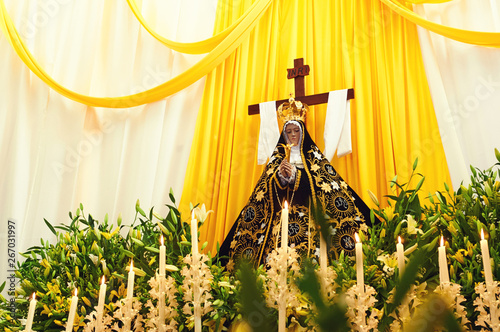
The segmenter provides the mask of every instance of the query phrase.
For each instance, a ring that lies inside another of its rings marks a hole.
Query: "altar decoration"
[[[146,306],[149,310],[148,318],[145,326],[147,331],[152,331],[152,330],[169,332],[178,330],[176,318],[179,315],[176,309],[178,306],[177,297],[178,291],[177,291],[175,279],[171,276],[167,278],[163,275],[156,274],[155,278],[151,278],[148,282],[151,288],[149,292],[150,298],[147,302]],[[162,296],[164,301],[163,305],[164,314],[161,318],[160,311],[163,307],[159,304],[161,301]]]
[[[378,326],[380,313],[378,309],[375,308],[375,303],[377,300],[375,296],[376,292],[374,288],[368,285],[364,285],[364,289],[361,293],[357,284],[346,291],[345,298],[347,306],[347,314],[349,325],[352,330],[361,332],[370,331],[378,331]],[[369,315],[366,315],[368,311]]]
[[[494,281],[490,292],[487,287],[485,282],[478,283],[475,288],[477,296],[474,301],[474,305],[476,308],[476,310],[479,314],[476,324],[479,327],[486,329],[490,329],[494,331],[499,330],[500,328],[499,318],[497,314],[500,310],[500,303],[499,299],[500,295],[500,285],[498,281]]]
[[[464,296],[460,293],[461,286],[455,283],[446,282],[442,284],[433,291],[440,295],[447,307],[453,314],[461,326],[468,326],[469,322],[465,308],[462,304],[466,300]]]
[[[82,204],[75,212],[69,213],[69,225],[46,224],[58,239],[53,244],[45,240],[23,253],[25,261],[18,266],[16,276],[21,281],[16,290],[16,317],[11,314],[9,303],[0,295],[0,329],[10,332],[25,330],[32,295],[36,296],[34,315],[30,322],[32,331],[62,331],[67,324],[74,290],[78,289],[78,304],[74,317],[73,331],[122,331],[129,324],[135,331],[194,331],[194,287],[200,288],[201,331],[222,331],[249,326],[261,332],[278,330],[278,298],[287,292],[286,327],[288,331],[309,331],[326,329],[334,319],[348,331],[405,330],[422,317],[429,328],[439,328],[475,330],[496,328],[499,317],[500,235],[498,228],[500,217],[500,180],[497,168],[500,163],[500,153],[496,152],[499,163],[484,171],[472,167],[471,183],[452,192],[445,183],[443,190],[425,196],[420,190],[425,177],[416,172],[417,161],[410,177],[402,181],[396,177],[390,182],[395,193],[383,199],[374,195],[376,208],[372,209],[372,228],[362,224],[358,233],[363,246],[362,273],[365,292],[359,292],[355,253],[342,252],[337,260],[328,262],[328,267],[321,269],[317,258],[311,261],[294,257],[293,250],[281,253],[279,247],[268,263],[245,277],[254,279],[255,289],[247,293],[237,265],[232,273],[222,266],[216,254],[205,251],[207,243],[200,244],[198,260],[192,256],[191,216],[181,216],[171,192],[168,215],[160,216],[152,209],[145,212],[137,201],[135,219],[110,221],[105,215],[101,221],[84,212]],[[439,274],[439,249],[442,236],[449,281],[441,284]],[[191,206],[201,228],[210,212],[203,206]],[[127,298],[128,276],[132,259],[134,276],[133,295]],[[102,315],[99,303],[103,275],[106,285]],[[286,264],[286,287],[278,277]],[[248,296],[245,303],[259,303],[252,308],[242,305],[242,295]],[[397,248],[399,236],[404,244],[403,258]],[[161,277],[159,263],[165,266],[165,274]],[[404,259],[406,264],[402,270],[397,264]],[[165,250],[165,263],[158,256]],[[194,268],[200,273],[198,278],[193,277]],[[492,276],[485,265],[489,260]],[[489,258],[483,240],[487,240]],[[258,325],[265,321],[269,329]],[[164,295],[164,309],[159,300]],[[163,235],[165,249],[160,248]]]
[[[209,259],[207,255],[197,254],[193,255],[187,255],[184,259],[185,264],[181,272],[181,273],[184,278],[181,288],[184,295],[183,298],[185,304],[182,309],[184,314],[187,315],[188,319],[186,323],[188,328],[197,332],[201,330],[201,317],[212,311],[212,296],[210,292],[213,279],[209,266],[206,264]],[[199,327],[195,326],[199,323]]]
[[[286,246],[281,246],[271,252],[268,264],[269,268],[267,272],[266,284],[267,292],[266,300],[269,307],[274,308],[278,310],[278,332],[285,331],[286,324],[285,323],[288,319],[289,313],[301,307],[299,290],[293,280],[297,278],[299,273],[298,256],[295,250]]]
[[[391,315],[394,319],[390,326],[390,331],[395,332],[408,330],[411,325],[413,319],[416,311],[418,307],[422,304],[425,297],[427,293],[426,286],[427,286],[425,282],[417,285],[412,285],[400,303],[396,308]],[[388,299],[388,303],[393,303],[394,293],[395,289],[393,289]]]

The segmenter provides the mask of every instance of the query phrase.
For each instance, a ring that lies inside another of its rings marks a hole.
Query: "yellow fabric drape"
[[[201,60],[184,72],[164,83],[143,92],[131,95],[119,97],[94,97],[85,95],[69,90],[57,82],[43,69],[30,52],[21,38],[6,10],[4,1],[0,0],[0,27],[22,61],[43,81],[57,92],[70,99],[91,106],[113,108],[126,108],[154,102],[162,99],[187,87],[201,78],[210,72],[232,53],[247,37],[255,25],[266,11],[272,0],[259,0],[253,10],[248,13],[244,20],[245,24],[239,24],[208,54]]]
[[[415,158],[419,158],[418,172],[425,174],[424,195],[442,188],[444,182],[451,183],[425,75],[415,26],[379,2],[350,0],[318,2],[314,1],[275,1],[246,41],[223,63],[207,76],[204,95],[199,113],[180,206],[185,211],[189,203],[203,203],[214,211],[201,229],[200,241],[207,241],[213,253],[217,241],[221,243],[247,200],[263,169],[256,162],[260,116],[247,116],[247,105],[285,98],[294,90],[294,81],[286,79],[286,69],[293,67],[293,59],[302,57],[312,70],[306,78],[306,95],[353,87],[356,96],[352,103],[352,123],[353,153],[340,159],[334,158],[332,163],[337,170],[369,206],[373,206],[367,193],[368,188],[381,199],[383,195],[392,194],[388,183],[397,173],[401,182],[407,181]],[[320,148],[324,148],[323,133],[326,105],[317,105],[309,114],[306,123],[309,132]],[[221,31],[237,19],[251,4],[251,0],[243,0],[235,8],[227,4],[221,6],[216,23],[216,31]]]
[[[496,47],[500,47],[500,33],[496,32],[484,32],[460,29],[441,25],[425,19],[415,13],[404,5],[398,0],[380,0],[386,5],[397,13],[414,23],[428,30],[448,38],[465,43],[483,46]]]
[[[453,0],[406,0],[404,1],[408,3],[419,4],[435,4],[444,3],[452,1]]]
[[[171,49],[181,53],[192,54],[201,54],[210,52],[219,44],[239,25],[247,25],[249,20],[252,20],[252,12],[260,10],[263,3],[270,2],[267,0],[258,0],[242,15],[232,24],[228,27],[210,38],[198,42],[186,43],[176,42],[168,39],[162,36],[155,31],[151,27],[144,18],[135,0],[126,0],[129,6],[135,16],[144,28],[156,39]]]

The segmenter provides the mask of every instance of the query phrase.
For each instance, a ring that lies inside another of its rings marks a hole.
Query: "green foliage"
[[[179,267],[183,265],[182,258],[191,252],[191,235],[190,224],[181,220],[181,216],[171,191],[170,196],[169,212],[163,218],[150,209],[146,214],[137,200],[135,218],[129,225],[125,225],[120,216],[115,224],[109,222],[107,214],[101,223],[90,214],[85,215],[82,203],[75,213],[69,213],[70,221],[69,225],[53,225],[44,219],[46,225],[57,238],[56,244],[51,244],[41,238],[41,245],[32,247],[21,255],[27,259],[17,267],[16,275],[22,281],[16,291],[16,308],[17,318],[26,317],[29,304],[28,298],[32,293],[36,293],[38,303],[33,326],[34,331],[58,331],[66,324],[70,303],[70,298],[76,287],[78,289],[79,303],[77,318],[84,327],[84,317],[94,310],[98,300],[99,286],[103,275],[107,284],[106,308],[110,311],[114,310],[113,303],[126,296],[127,269],[133,259],[136,274],[134,294],[144,305],[149,297],[149,289],[148,280],[155,275],[158,268],[158,255],[161,235],[165,237],[166,255],[166,264]],[[234,297],[229,287],[215,287],[212,295],[215,300],[210,318],[216,326],[222,326],[227,318],[231,319],[236,316]],[[20,320],[8,316],[7,304],[4,298],[0,303],[0,328],[14,331],[23,330]],[[231,284],[229,273],[210,259],[209,263],[216,285],[221,282]],[[170,272],[177,282],[182,284],[182,277],[179,272]],[[179,329],[184,326],[186,319],[181,310]]]
[[[389,184],[393,191],[372,210],[373,227],[361,229],[360,236],[363,243],[365,284],[376,289],[376,304],[369,310],[379,313],[379,330],[390,330],[397,319],[397,309],[409,292],[417,286],[428,293],[427,301],[412,313],[415,319],[425,318],[429,329],[459,330],[457,321],[448,309],[434,315],[431,308],[444,303],[433,291],[439,283],[437,246],[442,235],[445,242],[451,282],[460,285],[470,325],[464,328],[473,329],[478,314],[474,311],[475,283],[484,281],[483,266],[479,244],[481,229],[489,243],[494,279],[498,280],[500,273],[500,235],[498,231],[500,216],[500,154],[496,149],[495,154],[499,162],[485,171],[471,167],[472,176],[469,184],[464,184],[454,192],[445,182],[444,190],[424,195],[421,190],[425,177],[416,172],[419,160],[415,160],[410,178],[401,184],[396,176]],[[160,235],[165,238],[167,264],[182,268],[185,264],[182,258],[191,252],[190,224],[183,220],[171,191],[168,214],[164,217],[156,214],[152,208],[145,212],[137,201],[134,221],[124,223],[120,218],[114,223],[109,222],[107,215],[101,222],[85,212],[81,204],[75,213],[69,213],[70,221],[69,225],[54,225],[45,219],[46,226],[57,236],[56,244],[41,239],[40,245],[29,248],[23,255],[26,259],[17,269],[17,277],[22,281],[16,292],[17,318],[10,317],[6,300],[0,297],[0,328],[9,331],[23,330],[19,318],[27,316],[28,298],[35,291],[39,302],[35,315],[34,330],[59,331],[66,321],[69,308],[69,299],[74,288],[78,289],[80,301],[77,317],[83,327],[86,315],[96,306],[100,279],[104,274],[108,287],[106,310],[112,312],[116,301],[126,296],[127,267],[133,258],[136,271],[136,286],[134,293],[144,305],[148,300],[150,287],[147,282],[157,272]],[[260,320],[259,331],[276,330],[277,310],[268,308],[265,299],[266,290],[263,281],[267,276],[263,267],[255,270],[245,264],[234,274],[227,272],[216,257],[209,256],[208,265],[213,276],[211,286],[212,310],[203,316],[204,329],[220,330],[245,320],[251,325],[251,319],[258,313]],[[289,313],[289,323],[310,329],[312,320],[322,330],[330,330],[334,320],[337,331],[347,330],[345,305],[342,301],[342,294],[356,284],[355,257],[342,251],[337,261],[330,262],[336,274],[337,299],[329,302],[321,295],[321,287],[315,272],[318,267],[306,260],[302,264],[300,278],[295,281],[300,290],[302,307],[310,313]],[[407,263],[404,274],[400,276],[395,255],[398,237],[405,246]],[[189,318],[183,311],[182,290],[178,286],[178,329],[189,330]],[[179,286],[184,278],[179,271],[169,272]],[[315,219],[323,222],[322,215],[318,214]]]

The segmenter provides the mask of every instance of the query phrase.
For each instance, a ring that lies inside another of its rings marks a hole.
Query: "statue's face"
[[[290,124],[286,126],[285,132],[287,136],[289,143],[295,145],[299,145],[300,135],[300,127],[294,124]]]

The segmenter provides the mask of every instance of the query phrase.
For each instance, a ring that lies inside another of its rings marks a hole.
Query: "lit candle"
[[[135,275],[133,268],[133,260],[131,260],[130,269],[128,275],[127,294],[127,299],[131,299],[133,296],[134,281]]]
[[[357,281],[357,285],[360,292],[364,293],[364,272],[363,257],[362,244],[360,241],[359,234],[355,233],[356,244],[355,245],[356,265]]]
[[[492,274],[490,256],[489,252],[488,243],[486,239],[484,237],[484,232],[482,228],[481,231],[481,239],[480,244],[483,261],[484,269],[485,280],[486,286],[489,292],[491,290],[493,283],[493,278]]]
[[[31,332],[32,325],[34,316],[34,314],[37,302],[35,296],[36,298],[35,293],[33,293],[29,308],[26,325],[25,332]]]
[[[442,235],[441,237],[441,241],[439,249],[438,247],[439,268],[440,282],[441,284],[445,283],[449,283],[449,274],[446,256],[446,248],[444,245],[444,239]]]
[[[402,277],[404,270],[405,266],[404,255],[404,247],[401,241],[401,239],[399,235],[398,238],[398,242],[396,245],[397,260],[398,264],[399,274],[400,278]]]
[[[99,331],[103,330],[102,329],[103,309],[104,311],[105,298],[107,286],[105,282],[105,278],[103,275],[100,287],[98,302],[97,311],[97,326]]]
[[[288,246],[288,227],[289,211],[287,202],[285,200],[284,205],[282,212],[281,220],[282,226],[281,233],[282,231],[281,242],[282,248],[287,248]]]
[[[73,331],[73,328],[76,311],[78,302],[77,290],[75,287],[74,295],[71,300],[71,302],[69,314],[66,326],[66,332],[70,332]]]
[[[161,243],[160,247],[159,268],[159,274],[162,276],[166,275],[165,274],[165,270],[166,248],[164,244],[164,239],[162,234],[160,239]]]
[[[194,215],[194,211],[192,214],[191,225],[191,235],[192,251],[192,255],[193,257],[199,253],[198,246],[198,226],[197,224],[198,222]]]

